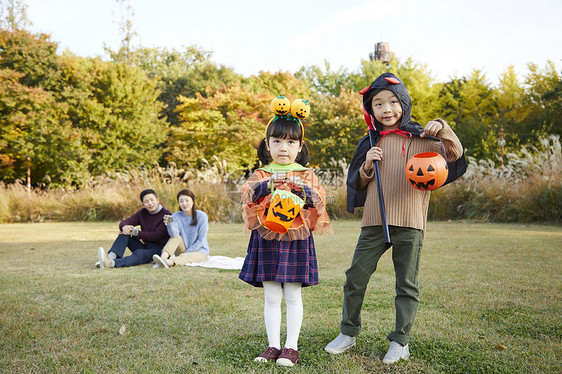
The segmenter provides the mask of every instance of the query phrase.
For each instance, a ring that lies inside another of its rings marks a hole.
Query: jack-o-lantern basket
[[[442,186],[445,182],[448,176],[448,168],[445,159],[439,154],[435,152],[423,152],[415,155],[408,160],[405,169],[406,177],[409,183],[416,189],[424,191],[432,191]]]
[[[305,201],[298,196],[289,191],[281,190],[278,189],[273,193],[264,226],[277,233],[283,234],[287,232],[295,219],[299,214],[305,203]]]

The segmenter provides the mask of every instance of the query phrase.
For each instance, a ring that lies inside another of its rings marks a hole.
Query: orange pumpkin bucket
[[[286,233],[296,217],[297,217],[300,211],[303,207],[305,203],[303,199],[289,191],[281,190],[277,189],[273,194],[264,226],[273,231],[282,234]]]
[[[409,183],[415,188],[424,191],[432,191],[442,186],[445,182],[448,176],[448,168],[445,159],[439,154],[435,152],[423,152],[415,155],[409,159],[405,167],[406,177]]]

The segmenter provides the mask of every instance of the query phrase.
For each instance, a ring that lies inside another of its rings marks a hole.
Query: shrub
[[[553,135],[547,138],[540,139],[539,145],[523,147],[519,154],[510,153],[505,156],[507,160],[504,166],[497,167],[493,161],[469,158],[467,172],[460,180],[433,193],[429,216],[433,219],[454,219],[463,218],[507,222],[562,222],[562,157],[560,137]]]
[[[74,221],[121,220],[140,208],[139,193],[146,188],[154,188],[163,206],[172,211],[179,210],[175,196],[180,189],[189,188],[195,193],[198,207],[207,213],[212,222],[241,222],[240,189],[250,170],[229,170],[226,161],[214,160],[198,170],[178,169],[173,163],[165,168],[158,166],[148,169],[133,170],[105,175],[91,180],[81,190],[47,189],[28,189],[20,183],[0,184],[0,222],[24,222],[49,220]],[[465,219],[487,220],[501,222],[562,222],[562,159],[560,138],[556,135],[541,140],[538,147],[524,147],[519,154],[508,154],[503,168],[497,166],[490,160],[477,160],[469,158],[467,173],[457,181],[433,192],[429,210],[429,218],[434,220]],[[327,208],[331,219],[361,217],[361,209],[353,217],[346,212],[346,180],[348,166],[344,160],[333,161],[326,168],[318,169],[317,173],[327,193]]]

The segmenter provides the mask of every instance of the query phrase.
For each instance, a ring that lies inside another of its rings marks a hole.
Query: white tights
[[[298,340],[303,318],[303,307],[301,293],[301,283],[280,283],[268,281],[263,283],[265,301],[264,310],[264,318],[270,347],[281,349],[280,339],[281,319],[281,302],[284,295],[286,305],[287,317],[287,337],[285,347],[298,350]]]

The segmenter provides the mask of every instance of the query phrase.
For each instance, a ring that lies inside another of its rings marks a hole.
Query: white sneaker
[[[382,361],[385,364],[391,364],[395,363],[401,359],[406,360],[408,359],[410,355],[408,343],[404,346],[394,341],[391,341],[389,349],[384,357]]]
[[[114,263],[113,260],[108,257],[105,251],[102,247],[98,247],[98,260],[100,264],[101,269],[105,268],[109,268],[113,267]]]
[[[96,269],[97,268],[98,268],[102,267],[100,266],[100,262],[98,261],[96,261],[94,265]]]
[[[159,255],[155,254],[154,256],[153,254],[153,259],[156,264],[158,264],[162,267],[166,269],[170,267],[169,266],[167,260],[161,258]]]
[[[156,263],[152,265],[152,268],[160,268],[161,267],[160,264]]]
[[[356,337],[348,336],[340,333],[336,338],[325,347],[325,351],[332,354],[340,354],[345,352],[351,348],[356,345]]]

